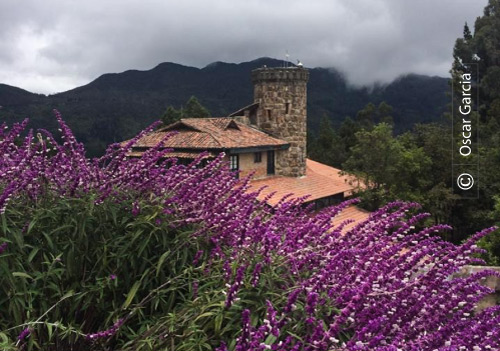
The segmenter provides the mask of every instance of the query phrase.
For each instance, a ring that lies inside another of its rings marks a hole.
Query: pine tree
[[[210,117],[210,113],[207,108],[206,108],[202,105],[201,104],[197,98],[193,96],[191,96],[187,102],[185,107],[182,112],[183,119],[184,118],[199,118]]]
[[[208,109],[202,105],[196,97],[191,96],[186,103],[184,107],[177,109],[172,106],[168,106],[161,118],[164,125],[168,125],[174,123],[182,118],[199,118],[210,117],[210,113]]]

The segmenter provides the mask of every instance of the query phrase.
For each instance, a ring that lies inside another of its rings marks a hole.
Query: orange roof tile
[[[342,210],[338,215],[333,218],[333,224],[338,225],[347,220],[353,220],[353,222],[348,224],[343,229],[343,233],[365,220],[370,216],[370,212],[363,210],[356,206],[352,205]]]
[[[179,132],[166,140],[163,144],[164,147],[179,149],[201,149],[203,150],[216,149],[246,148],[267,146],[274,147],[288,147],[289,143],[283,140],[275,138],[265,133],[247,125],[240,123],[229,117],[223,117],[219,118],[187,118],[146,135],[139,140],[133,147],[146,148],[156,146],[167,134],[173,131]]]
[[[177,152],[173,151],[166,154],[165,157],[186,158],[190,159],[194,159],[198,157],[199,156],[201,152]],[[132,157],[142,157],[142,156],[144,152],[142,151],[134,151],[127,153],[127,156]],[[215,157],[215,155],[211,153],[209,153],[203,158],[210,157]]]
[[[308,195],[307,202],[341,193],[347,196],[351,195],[353,190],[357,188],[357,184],[353,182],[355,178],[348,175],[340,175],[341,170],[307,159],[306,160],[306,173],[304,177],[293,177],[275,176],[251,181],[251,187],[248,191],[254,191],[264,186],[268,186],[259,194],[259,199],[263,199],[272,192],[276,194],[267,202],[271,205],[277,204],[284,195],[293,194],[292,198],[298,198]]]

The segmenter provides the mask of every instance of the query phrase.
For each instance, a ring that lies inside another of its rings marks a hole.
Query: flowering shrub
[[[492,290],[479,284],[480,280],[495,273],[487,271],[464,278],[450,278],[461,266],[479,261],[472,256],[481,251],[474,243],[494,229],[487,229],[474,235],[460,247],[443,241],[437,234],[450,228],[442,225],[422,229],[419,224],[428,214],[418,214],[418,204],[397,202],[376,211],[365,221],[347,230],[344,224],[332,225],[332,218],[353,200],[314,214],[300,206],[300,200],[283,200],[272,208],[256,200],[257,193],[248,191],[248,180],[236,180],[219,157],[202,168],[198,159],[186,167],[164,156],[168,151],[158,147],[148,151],[138,160],[126,156],[134,142],[150,128],[124,146],[111,145],[103,158],[90,160],[57,113],[62,135],[60,144],[47,130],[21,138],[28,121],[0,131],[0,271],[0,346],[5,350],[28,349],[59,350],[276,350],[494,350],[500,347],[500,307],[493,307],[476,314],[474,305]]]

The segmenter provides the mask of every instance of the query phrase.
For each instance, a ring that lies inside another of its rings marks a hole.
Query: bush
[[[150,128],[125,145],[112,145],[101,159],[89,160],[58,114],[63,143],[59,145],[49,133],[42,131],[34,139],[32,131],[21,141],[20,134],[26,126],[26,121],[0,133],[0,207],[1,211],[0,252],[1,285],[0,310],[0,346],[6,350],[240,350],[478,350],[499,348],[500,307],[494,307],[474,314],[475,304],[492,290],[479,284],[479,280],[494,272],[485,271],[466,278],[449,279],[463,265],[480,261],[471,257],[480,251],[474,243],[495,228],[477,233],[460,247],[441,241],[439,233],[450,228],[442,225],[422,229],[414,229],[428,214],[415,214],[418,204],[397,202],[374,212],[369,219],[348,230],[332,223],[332,217],[354,201],[313,214],[302,208],[299,200],[283,201],[272,208],[256,200],[258,193],[248,191],[248,180],[236,180],[219,157],[202,168],[198,159],[189,166],[178,165],[174,159],[165,159],[165,151],[160,147],[150,150],[139,160],[126,157],[131,145]]]

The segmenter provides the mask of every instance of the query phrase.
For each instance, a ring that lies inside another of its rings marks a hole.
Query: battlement
[[[266,67],[262,67],[252,71],[252,82],[255,84],[265,82],[285,82],[283,81],[291,82],[295,81],[300,82],[307,82],[309,78],[309,74],[308,70],[300,67],[285,67],[275,68],[277,67],[270,68]]]

